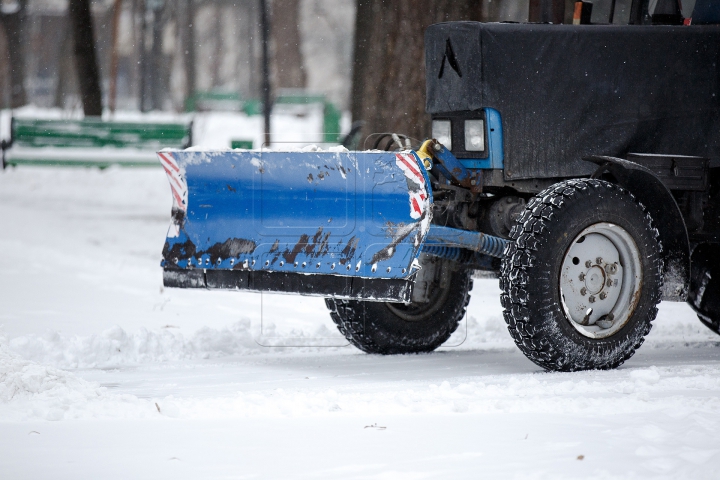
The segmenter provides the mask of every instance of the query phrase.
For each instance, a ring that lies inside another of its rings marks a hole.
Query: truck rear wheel
[[[445,342],[457,328],[465,313],[470,297],[469,293],[472,287],[471,271],[464,268],[456,263],[422,254],[421,261],[423,276],[416,279],[416,288],[425,288],[428,296],[421,301],[414,301],[408,304],[344,300],[326,298],[326,304],[333,320],[342,334],[355,346],[366,353],[385,354],[399,354],[429,352],[434,350]]]
[[[631,357],[644,340],[656,315],[662,281],[661,249],[650,216],[630,192],[609,182],[587,179],[561,182],[545,190],[532,199],[518,219],[510,234],[512,241],[503,260],[501,275],[502,301],[505,319],[511,335],[522,352],[531,360],[547,370],[562,371],[615,368]]]
[[[716,253],[717,245],[703,244],[696,248],[692,255],[690,291],[688,297],[688,302],[698,315],[698,317],[703,324],[716,333],[720,334],[720,259]]]

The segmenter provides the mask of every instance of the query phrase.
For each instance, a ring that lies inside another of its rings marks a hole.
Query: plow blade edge
[[[158,156],[168,176],[173,196],[173,215],[163,252],[164,281],[166,286],[237,289],[294,293],[385,301],[409,301],[418,255],[430,227],[432,198],[426,170],[414,152],[299,152],[231,151],[206,152],[186,151],[161,151]]]

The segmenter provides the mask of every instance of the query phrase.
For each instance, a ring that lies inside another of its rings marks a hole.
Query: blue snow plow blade
[[[430,227],[432,196],[427,173],[415,152],[354,152],[176,151],[165,150],[157,154],[167,174],[173,192],[173,219],[163,251],[164,284],[176,287],[219,288],[292,293],[383,301],[409,301],[418,258]]]

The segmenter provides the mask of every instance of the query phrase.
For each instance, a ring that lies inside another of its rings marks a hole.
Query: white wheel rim
[[[605,338],[613,335],[628,322],[637,305],[642,287],[642,266],[637,245],[628,232],[620,226],[611,223],[601,222],[586,228],[573,240],[564,257],[559,280],[560,296],[565,315],[576,330],[589,338]]]

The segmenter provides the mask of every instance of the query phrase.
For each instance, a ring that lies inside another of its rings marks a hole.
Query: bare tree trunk
[[[351,95],[351,114],[353,121],[364,121],[364,101],[365,79],[369,65],[369,55],[371,39],[372,22],[374,17],[373,12],[373,7],[376,0],[357,0],[355,26],[355,30]],[[366,132],[370,130],[365,128]]]
[[[195,8],[193,0],[181,0],[179,4],[180,8],[178,14],[178,23],[180,32],[181,44],[183,55],[183,65],[185,73],[185,101],[186,105],[189,98],[195,93],[196,87],[196,75],[195,68],[196,64],[195,53],[195,32],[194,28],[195,16]]]
[[[120,20],[122,8],[122,0],[114,0],[113,15],[111,50],[110,75],[110,81],[108,99],[110,113],[114,113],[116,105],[117,83],[118,55],[118,40]]]
[[[355,41],[352,105],[353,119],[365,121],[364,134],[389,131],[406,134],[417,139],[423,139],[429,132],[429,117],[425,112],[424,31],[430,24],[454,20],[482,20],[482,3],[475,0],[358,0]]]
[[[140,10],[140,25],[139,30],[140,36],[138,44],[139,52],[138,62],[139,68],[139,108],[141,112],[146,112],[150,110],[150,97],[148,77],[148,64],[149,62],[146,42],[148,25],[147,24],[148,15],[147,0],[140,0],[139,6]]]
[[[70,30],[69,21],[66,20],[61,46],[59,50],[60,54],[60,58],[58,64],[58,77],[55,92],[54,106],[60,108],[66,107],[66,96],[70,93],[78,92],[77,83],[77,73],[72,53],[74,44],[71,31]]]
[[[10,83],[10,104],[11,108],[16,108],[27,104],[27,98],[24,83],[25,77],[26,57],[24,49],[24,36],[26,24],[27,0],[18,0],[17,7],[14,11],[0,14],[0,21],[3,25],[5,31],[9,57]]]
[[[93,33],[93,23],[89,0],[69,0],[69,17],[74,39],[74,50],[81,97],[85,116],[102,116],[102,96],[100,84],[100,76],[95,51],[95,45]]]
[[[223,17],[224,9],[222,4],[214,4],[213,9],[212,48],[211,75],[211,84],[213,88],[218,87],[222,85],[221,68],[223,53],[223,25],[222,21]]]
[[[10,67],[8,47],[8,43],[3,24],[0,21],[0,109],[9,108],[10,106],[10,89],[11,91],[10,83]]]
[[[162,33],[165,19],[164,12],[164,4],[159,4],[152,11],[152,16],[153,20],[152,27],[152,46],[150,52],[150,76],[149,81],[150,91],[151,109],[156,110],[161,110],[163,105],[165,88],[164,81],[165,77],[164,72],[164,65],[162,47]]]
[[[259,0],[259,4],[261,19],[262,57],[262,92],[264,123],[264,146],[271,146],[271,122],[272,100],[272,87],[270,79],[270,69],[269,46],[271,26],[269,16],[268,8],[266,0]]]
[[[306,88],[306,74],[300,48],[299,15],[299,0],[272,0],[271,6],[273,53],[273,59],[275,86],[279,88]]]

